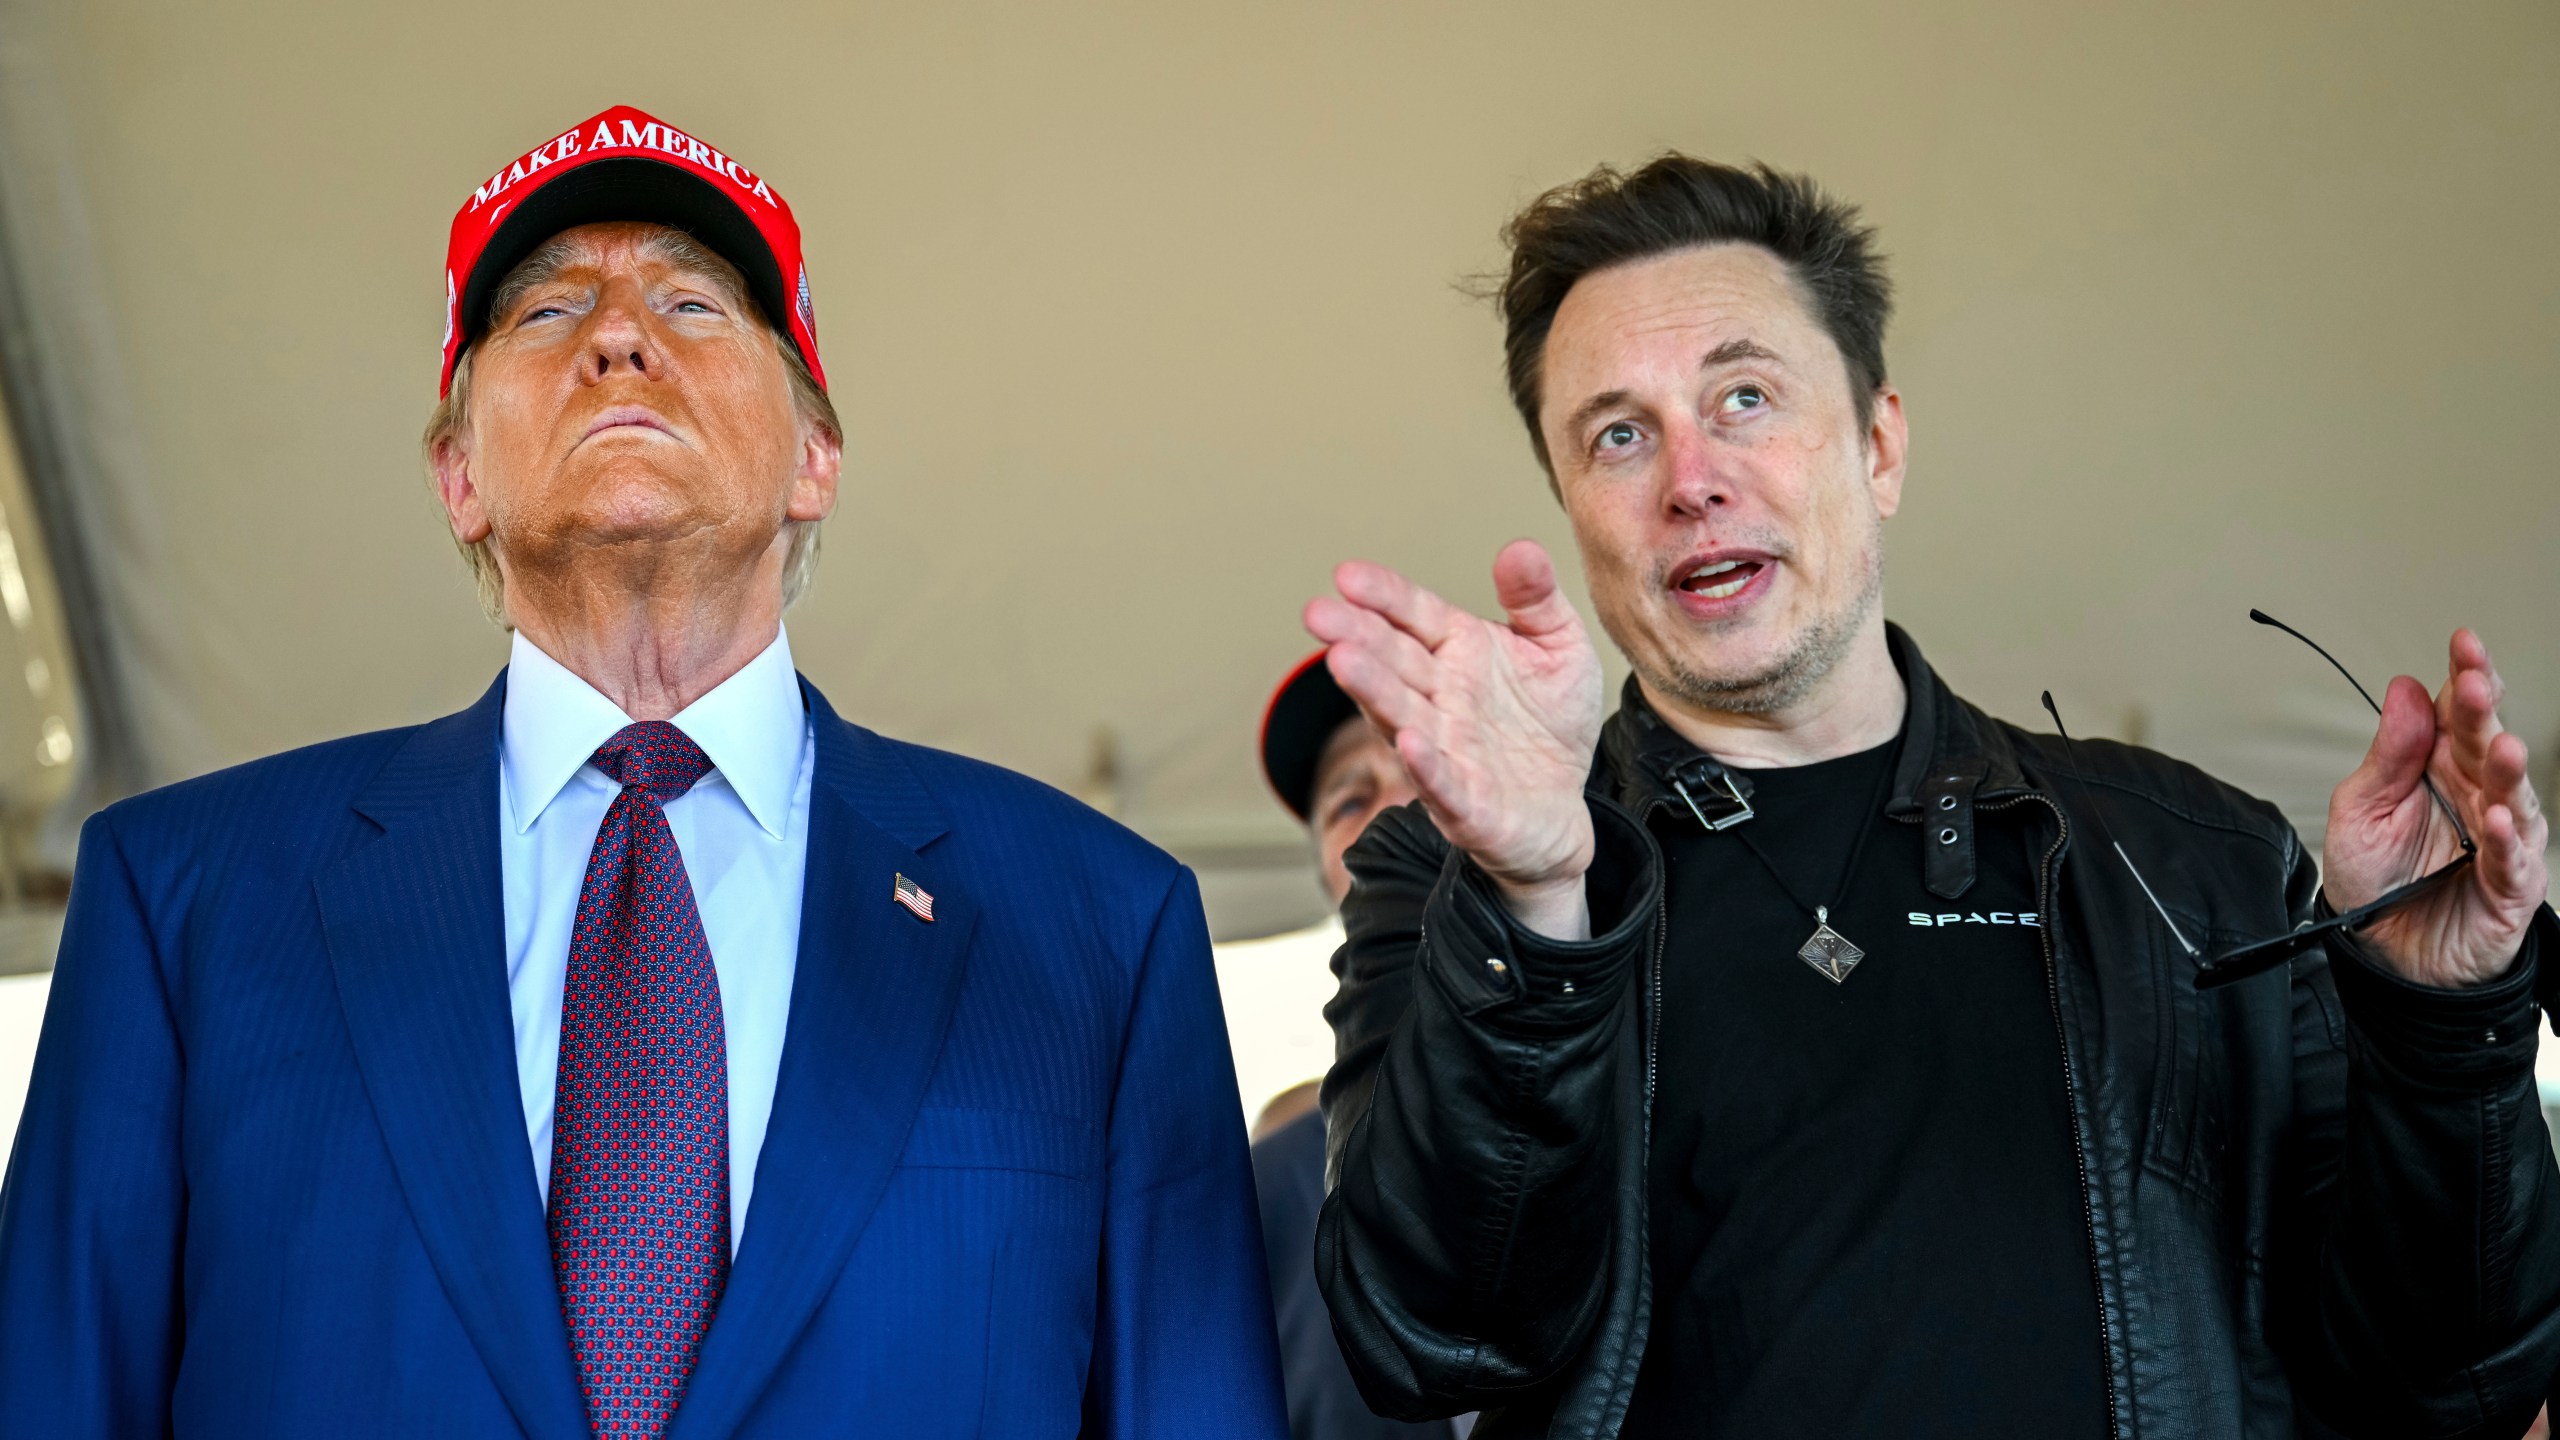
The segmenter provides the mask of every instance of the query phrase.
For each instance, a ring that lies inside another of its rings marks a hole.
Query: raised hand
[[[1336,568],[1338,598],[1319,597],[1303,612],[1306,628],[1329,646],[1328,668],[1343,688],[1393,742],[1437,827],[1497,884],[1514,915],[1531,928],[1556,938],[1586,938],[1589,926],[1582,880],[1594,853],[1593,828],[1582,794],[1599,734],[1603,703],[1600,662],[1577,613],[1560,592],[1550,558],[1536,542],[1521,539],[1500,551],[1492,574],[1508,624],[1493,623],[1462,610],[1385,567],[1353,560]]]
[[[2476,864],[2435,890],[2382,915],[2362,934],[2403,977],[2418,983],[2450,988],[2484,983],[2503,975],[2515,959],[2532,916],[2547,894],[2548,822],[2526,778],[2527,750],[2521,739],[2504,731],[2496,712],[2504,687],[2480,638],[2466,628],[2451,638],[2449,679],[2432,699],[2413,677],[2396,677],[2385,694],[2376,738],[2366,758],[2333,793],[2324,848],[2325,887],[2333,908],[2346,910],[2451,861],[2461,849],[2452,827],[2435,808],[2419,778],[2429,775],[2479,846]]]

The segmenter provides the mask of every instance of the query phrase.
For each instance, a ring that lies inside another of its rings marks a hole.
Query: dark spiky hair
[[[1844,357],[1861,429],[1871,420],[1875,398],[1887,380],[1882,345],[1893,297],[1872,232],[1855,207],[1824,193],[1810,178],[1755,163],[1744,169],[1674,153],[1665,154],[1629,174],[1606,165],[1543,194],[1512,219],[1501,232],[1512,259],[1493,296],[1505,324],[1507,382],[1542,466],[1554,471],[1539,421],[1544,345],[1564,296],[1587,274],[1671,252],[1718,243],[1754,244],[1778,258],[1795,278],[1810,313]]]

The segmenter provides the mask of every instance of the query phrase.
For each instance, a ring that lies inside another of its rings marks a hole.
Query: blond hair
[[[792,340],[763,315],[737,268],[685,232],[666,228],[648,238],[647,247],[673,263],[713,274],[764,323],[789,376],[795,409],[803,423],[841,443],[843,431],[836,411]],[[457,359],[450,386],[429,417],[422,439],[422,451],[431,483],[435,479],[438,451],[457,442],[469,425],[474,346],[466,346]],[[527,290],[551,277],[575,249],[565,235],[556,236],[511,270],[492,295],[490,317],[502,314]],[[820,534],[818,521],[785,521],[788,545],[783,567],[782,602],[787,609],[805,592],[816,570]],[[504,579],[486,536],[474,543],[455,537],[457,547],[471,572],[483,610],[501,629],[512,629],[504,611]]]

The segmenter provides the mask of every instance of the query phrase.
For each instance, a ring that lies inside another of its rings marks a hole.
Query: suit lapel
[[[445,1292],[520,1426],[536,1440],[568,1440],[588,1434],[556,1291],[519,1094],[506,973],[497,802],[502,677],[472,709],[423,727],[367,787],[355,806],[384,832],[322,873],[315,883],[330,955],[358,1062],[405,1198]]]
[[[712,1440],[732,1434],[830,1291],[887,1185],[933,1069],[957,1000],[976,911],[956,876],[919,854],[944,830],[939,807],[885,742],[842,721],[804,681],[816,743],[801,938],[774,1106],[739,1255],[670,1434],[678,1440]],[[890,898],[899,873],[915,881],[933,896],[934,921],[926,923]]]

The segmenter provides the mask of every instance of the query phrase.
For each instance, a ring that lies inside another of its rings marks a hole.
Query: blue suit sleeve
[[[78,1440],[166,1435],[181,1333],[180,1272],[186,1194],[179,1149],[183,1057],[166,977],[127,861],[108,815],[101,814],[84,827],[67,918],[25,1105],[0,1194],[0,1432]]]
[[[1196,882],[1185,869],[1166,897],[1148,943],[1124,1040],[1111,1115],[1095,1350],[1087,1387],[1083,1432],[1087,1440],[1285,1440],[1287,1431],[1244,1127]]]

